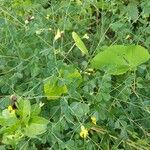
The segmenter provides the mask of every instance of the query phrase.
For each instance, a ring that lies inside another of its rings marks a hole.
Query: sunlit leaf
[[[67,89],[66,85],[62,84],[64,85],[59,84],[57,79],[50,79],[49,81],[44,84],[44,91],[46,96],[48,100],[53,99],[58,99],[62,94],[67,93],[68,90]]]
[[[103,51],[99,53],[92,59],[91,63],[94,68],[99,69],[106,71],[111,74],[116,75],[122,74],[127,72],[128,70],[132,70],[136,68],[139,65],[147,61],[150,57],[149,53],[148,52],[144,47],[137,45],[131,45],[127,46],[121,45],[114,45],[107,48]]]
[[[45,131],[46,133],[47,125],[49,122],[49,121],[41,117],[35,117],[31,119],[30,122],[29,126],[26,128],[25,129],[24,134],[29,137],[36,137],[36,136],[44,133]]]
[[[85,45],[79,36],[76,32],[72,32],[72,36],[75,42],[76,46],[80,49],[82,53],[87,55],[88,53],[88,51]]]
[[[18,107],[17,112],[20,117],[25,124],[28,124],[29,118],[30,120],[31,109],[31,105],[29,100],[21,99],[20,99],[18,103]]]

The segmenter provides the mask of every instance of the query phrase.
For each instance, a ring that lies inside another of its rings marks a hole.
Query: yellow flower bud
[[[94,116],[91,117],[92,123],[96,125],[96,121],[97,123],[96,118],[95,116]]]
[[[12,111],[13,110],[12,106],[9,105],[8,108],[9,111]]]
[[[131,38],[131,35],[127,35],[125,39],[126,39],[126,40]]]

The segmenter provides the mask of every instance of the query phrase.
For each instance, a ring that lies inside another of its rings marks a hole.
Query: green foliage
[[[59,73],[58,78],[57,76],[53,76],[44,83],[44,89],[45,95],[49,100],[52,99],[56,99],[60,98],[61,95],[67,93],[72,83],[73,85],[74,83],[74,88],[76,83],[77,88],[78,87],[82,80],[82,78],[80,74],[77,69],[72,68],[74,67],[68,66],[65,65],[65,68],[61,69],[58,73]]]
[[[113,75],[117,75],[125,73],[129,70],[135,70],[136,67],[141,64],[149,60],[150,56],[150,55],[146,49],[138,45],[131,45],[127,46],[119,45],[114,45],[109,47],[105,49],[104,50],[104,51],[99,53],[93,58],[92,63],[91,61],[93,67],[95,68],[104,70]]]
[[[83,117],[83,116],[88,114],[89,112],[89,108],[88,104],[81,103],[77,102],[72,102],[74,103],[71,103],[70,107],[72,110],[74,115],[78,117],[79,118]]]
[[[74,150],[78,149],[83,150],[95,150],[99,149],[122,150],[150,150],[150,121],[149,117],[150,111],[150,85],[150,62],[149,58],[150,46],[150,27],[149,23],[150,13],[150,0],[46,0],[42,1],[36,0],[1,0],[0,5],[0,111],[0,149],[5,150],[11,149],[18,150],[36,150],[40,149],[47,150]],[[17,107],[14,112],[12,108],[6,109],[10,104],[14,107],[14,101]],[[8,97],[13,94],[17,96],[17,100]]]
[[[138,19],[139,15],[139,11],[137,7],[137,4],[133,2],[134,3],[129,3],[127,9],[128,16],[134,21],[136,22]]]
[[[73,32],[72,31],[72,36],[75,42],[76,46],[80,49],[83,54],[88,54],[88,51],[84,44],[80,38],[77,33]]]
[[[30,101],[26,100],[20,100],[20,103],[19,101],[17,108],[18,106],[18,109],[17,113],[20,117],[22,121],[22,123],[26,124],[25,125],[25,126],[29,124],[28,123],[30,119],[31,115],[30,117],[31,110],[31,106]]]
[[[67,93],[67,89],[66,85],[61,85],[57,79],[58,78],[54,79],[56,78],[52,78],[49,82],[45,83],[44,88],[45,95],[46,95],[48,99],[55,99],[59,98],[62,94]]]
[[[10,145],[13,147],[14,147],[25,137],[33,138],[37,138],[37,136],[46,132],[47,126],[47,124],[50,122],[42,117],[39,117],[38,114],[40,113],[39,108],[40,110],[40,105],[37,104],[31,105],[29,100],[19,99],[16,105],[18,106],[16,107],[18,108],[14,109],[10,106],[9,105],[8,109],[4,109],[1,113],[0,118],[0,126],[1,124],[0,134],[2,135],[2,139],[1,142],[5,144]],[[37,112],[38,110],[38,113],[34,113]],[[31,109],[32,108],[34,109]]]
[[[49,121],[41,117],[33,116],[35,117],[31,118],[29,125],[24,129],[24,134],[29,137],[34,138],[41,134],[43,134],[45,131],[46,133],[47,125],[49,122]]]

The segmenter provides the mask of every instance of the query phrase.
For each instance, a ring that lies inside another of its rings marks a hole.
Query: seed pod
[[[16,105],[17,99],[16,95],[12,95],[10,96],[11,104],[12,108],[15,109],[18,107]]]

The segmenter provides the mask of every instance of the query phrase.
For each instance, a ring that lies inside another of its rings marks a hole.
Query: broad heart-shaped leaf
[[[86,47],[81,39],[76,32],[72,32],[72,38],[74,39],[76,46],[80,49],[82,53],[88,55],[88,51]]]
[[[24,134],[29,137],[34,138],[38,135],[43,134],[45,131],[46,133],[47,125],[49,122],[49,121],[41,117],[39,117],[33,116],[35,117],[31,119],[29,125],[29,126],[24,129]]]
[[[129,70],[133,70],[134,69],[139,65],[147,61],[150,57],[150,56],[147,50],[143,47],[139,45],[131,45],[127,46],[121,45],[114,45],[107,48],[103,51],[99,53],[92,59],[91,63],[92,67],[105,71],[110,74],[115,75],[117,75],[125,73]]]
[[[59,84],[58,79],[57,78],[53,78],[51,79],[47,82],[44,84],[44,91],[46,96],[48,100],[54,99],[58,99],[62,94],[67,93],[68,90],[67,89],[66,85],[62,84]]]

